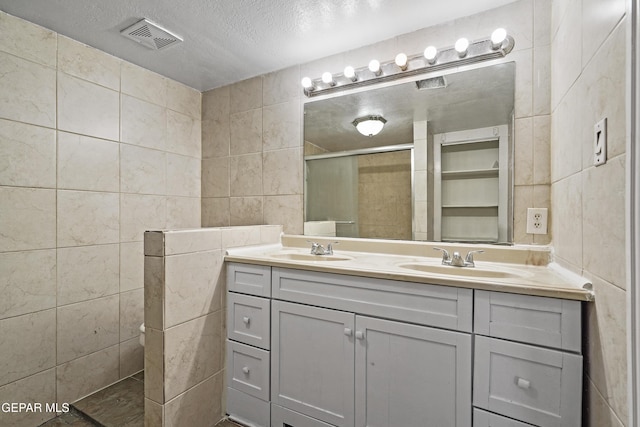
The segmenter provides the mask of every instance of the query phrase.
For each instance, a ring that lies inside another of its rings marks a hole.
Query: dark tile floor
[[[73,404],[76,409],[102,426],[107,427],[144,427],[144,384],[142,381],[129,377],[107,388],[97,392]]]
[[[60,427],[64,426],[83,427],[144,427],[144,373],[140,372],[93,394],[71,405],[71,411],[45,423],[40,427]]]
[[[69,412],[63,414],[41,425],[40,427],[94,427],[99,425],[87,419],[73,407],[71,407]]]
[[[70,411],[55,418],[41,425],[40,427],[144,427],[144,372],[140,372],[93,394],[71,405]],[[240,425],[227,420],[222,420],[215,427],[239,427]]]

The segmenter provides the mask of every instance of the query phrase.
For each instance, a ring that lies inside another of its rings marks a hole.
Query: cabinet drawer
[[[270,397],[269,388],[269,365],[270,363],[269,352],[264,350],[227,340],[227,385],[238,390],[260,399],[268,401]]]
[[[582,357],[578,355],[480,336],[476,336],[475,345],[473,401],[474,406],[542,427],[580,427],[581,417]]]
[[[473,427],[535,427],[525,423],[488,412],[481,410],[477,408],[474,408],[473,413]]]
[[[237,263],[227,263],[227,289],[231,291],[265,297],[271,297],[271,267],[267,266],[256,265]]]
[[[472,331],[473,291],[469,289],[409,282],[289,269],[272,267],[272,293],[274,298],[379,317],[468,332]]]
[[[227,397],[226,401],[227,405],[226,411],[230,418],[244,425],[249,425],[255,427],[270,427],[270,406],[269,402],[263,401],[254,397],[229,387],[227,390]]]
[[[268,350],[270,347],[270,299],[262,298],[229,292],[227,303],[227,318],[228,338],[247,344]]]
[[[579,301],[574,301],[551,298],[484,291],[475,291],[474,329],[477,334],[490,336],[577,352],[581,353],[581,306]]]
[[[332,425],[326,423],[274,404],[271,404],[271,427],[332,427]]]

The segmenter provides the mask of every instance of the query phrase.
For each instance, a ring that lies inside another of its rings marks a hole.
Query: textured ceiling
[[[38,24],[202,91],[370,44],[419,29],[509,3],[514,0],[220,0],[0,0],[0,10]],[[118,32],[142,18],[148,18],[183,38],[184,42],[161,51],[153,51],[122,37]]]

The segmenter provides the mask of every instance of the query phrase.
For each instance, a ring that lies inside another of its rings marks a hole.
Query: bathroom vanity
[[[521,270],[515,266],[481,270],[452,279],[438,269],[434,259],[400,256],[343,251],[338,255],[314,258],[300,251],[271,248],[258,253],[232,254],[227,257],[227,414],[246,425],[282,427],[359,426],[421,426],[490,427],[536,426],[579,427],[581,423],[582,360],[581,351],[581,302],[592,298],[590,291],[568,283],[536,292],[523,285],[512,285],[520,280],[536,281],[532,272],[518,278],[507,276]],[[414,266],[410,273],[399,271],[402,265]],[[494,271],[495,277],[482,277]],[[433,266],[417,270],[416,266]]]

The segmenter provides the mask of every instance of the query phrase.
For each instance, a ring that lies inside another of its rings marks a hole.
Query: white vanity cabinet
[[[234,419],[242,423],[256,427],[270,427],[270,352],[271,336],[270,317],[271,303],[270,298],[271,268],[267,266],[260,266],[244,264],[229,264],[226,271],[227,277],[227,314],[226,318],[227,336],[226,349],[227,413]]]
[[[471,338],[472,290],[466,289],[272,267],[272,363],[271,376],[273,404],[334,426],[387,426],[423,426],[425,421],[434,426],[467,427],[471,425]],[[285,421],[272,421],[272,427],[315,427],[316,423],[303,420],[298,424],[284,414]]]
[[[529,427],[579,427],[581,420],[582,357],[580,353],[580,302],[564,300],[295,269],[228,263],[227,411],[233,418],[250,426],[293,427]],[[231,283],[241,277],[242,286]],[[270,289],[266,291],[267,275]]]

